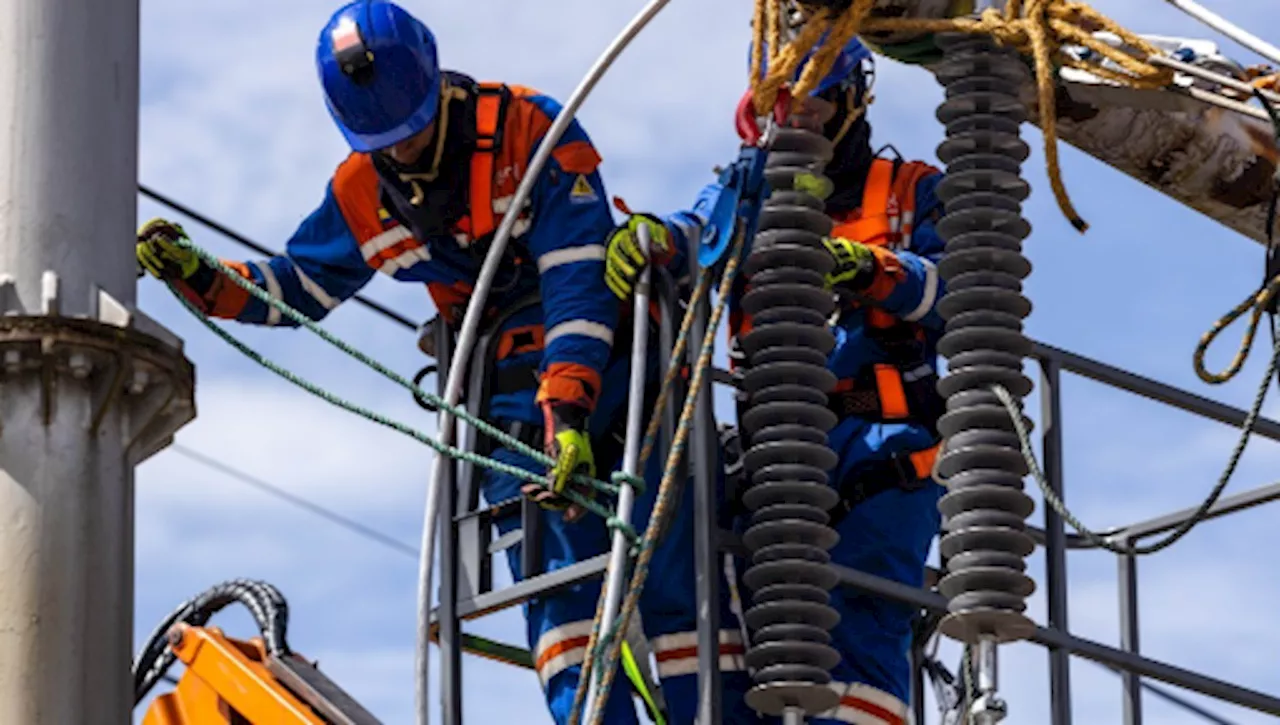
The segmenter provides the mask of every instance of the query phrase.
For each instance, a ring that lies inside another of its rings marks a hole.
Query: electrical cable
[[[415,547],[380,532],[332,510],[319,505],[299,496],[180,444],[174,443],[169,449],[186,458],[275,497],[299,508],[314,514],[351,532],[399,553],[416,559],[418,551]]]

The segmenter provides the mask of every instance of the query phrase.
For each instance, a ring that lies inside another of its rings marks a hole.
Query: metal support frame
[[[1063,449],[1061,410],[1061,364],[1053,357],[1041,363],[1041,414],[1043,433],[1042,443],[1043,469],[1050,487],[1060,498],[1063,492]],[[1049,627],[1069,632],[1067,613],[1068,606],[1066,556],[1067,549],[1064,523],[1053,507],[1044,506],[1048,615]],[[1070,656],[1065,650],[1053,649],[1049,652],[1051,720],[1052,725],[1065,725],[1071,722],[1070,683]]]
[[[442,611],[442,624],[439,634],[441,657],[442,725],[462,725],[462,668],[460,640],[461,634],[461,621],[457,614],[459,598],[460,528],[456,523],[446,527],[441,536],[440,556],[441,566],[439,599]],[[441,477],[445,487],[442,491],[441,510],[451,518],[457,510],[460,493],[458,486],[458,461],[453,461]],[[454,338],[445,325],[436,325],[436,356],[440,370],[448,370],[453,360]],[[444,375],[438,375],[438,393],[443,397],[446,381]],[[456,429],[457,421],[450,421]]]
[[[719,652],[720,612],[720,554],[715,493],[716,477],[715,466],[722,465],[719,457],[715,452],[719,442],[714,420],[714,403],[711,376],[704,376],[695,411],[692,433],[694,504],[694,560],[700,562],[695,575],[697,601],[703,604],[697,611],[698,685],[698,723],[719,723],[721,719],[721,685]],[[710,313],[710,299],[699,300],[690,332],[689,361],[692,369],[703,352],[703,342]],[[692,266],[696,267],[697,254],[695,249],[688,254]]]
[[[1046,555],[1047,626],[1037,627],[1030,640],[1047,648],[1050,666],[1050,725],[1071,725],[1070,658],[1088,659],[1120,673],[1123,683],[1125,725],[1142,724],[1141,693],[1146,691],[1191,712],[1214,717],[1199,706],[1153,684],[1151,680],[1280,717],[1280,698],[1140,655],[1137,568],[1129,557],[1117,556],[1120,585],[1121,647],[1111,647],[1070,634],[1068,626],[1067,552],[1092,548],[1083,538],[1067,532],[1057,513],[1046,509],[1043,530],[1028,528]],[[442,576],[442,600],[455,600],[433,613],[433,626],[441,643],[445,673],[456,666],[463,651],[530,669],[531,657],[526,649],[462,633],[461,624],[604,575],[606,554],[554,572],[537,575],[505,588],[493,589],[490,575],[473,569],[507,547],[491,541],[487,530],[494,512],[518,501],[477,508],[473,477],[464,471],[457,476],[456,513],[445,543],[462,552],[456,571]],[[1051,487],[1060,494],[1065,488],[1061,386],[1066,372],[1212,420],[1237,427],[1246,419],[1245,411],[1052,346],[1036,342],[1032,355],[1041,367],[1043,467]],[[696,486],[696,551],[700,601],[710,601],[719,583],[722,552],[738,552],[742,544],[731,533],[717,530],[714,506],[715,470],[698,464],[692,480]],[[703,606],[699,616],[701,722],[719,723],[718,608]],[[916,605],[923,614],[945,614],[946,599],[934,591],[909,587],[833,564],[842,585]],[[660,308],[659,357],[664,369],[668,363],[679,306],[671,299],[674,287],[665,273],[655,276],[655,296]],[[1116,541],[1138,541],[1171,530],[1193,514],[1190,508],[1100,532]],[[1214,519],[1280,499],[1280,482],[1221,499],[1205,518]],[[913,646],[912,708],[918,723],[924,723],[923,650]],[[714,459],[700,433],[714,435],[714,416],[708,414],[695,426],[692,459],[695,464]],[[1260,418],[1253,434],[1280,442],[1280,422]],[[666,456],[675,422],[674,413],[668,413],[655,455]],[[458,698],[452,709],[447,701],[445,713],[460,713],[460,678],[455,676],[444,689],[445,698]],[[716,384],[733,386],[733,377],[720,369],[712,377]]]

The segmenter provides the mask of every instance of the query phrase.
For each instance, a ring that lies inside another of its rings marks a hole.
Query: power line
[[[170,449],[186,458],[307,511],[363,537],[416,560],[418,553],[417,547],[412,546],[334,511],[311,502],[299,496],[175,442]]]
[[[140,183],[138,189],[141,194],[158,203],[188,217],[230,239],[264,256],[278,256],[278,253],[253,241],[211,218],[196,211],[167,196],[156,191]],[[355,294],[354,300],[386,318],[412,331],[416,331],[419,327],[408,318],[381,304],[361,294]]]

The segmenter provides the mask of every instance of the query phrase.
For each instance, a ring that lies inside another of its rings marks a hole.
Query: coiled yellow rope
[[[1060,209],[1077,230],[1084,232],[1089,227],[1076,211],[1063,183],[1058,150],[1057,113],[1054,81],[1055,65],[1079,68],[1107,80],[1134,88],[1159,88],[1171,84],[1174,71],[1149,63],[1148,58],[1161,54],[1156,47],[1084,3],[1067,0],[1008,0],[1003,12],[990,8],[979,16],[933,20],[871,17],[875,0],[856,0],[837,17],[826,11],[809,13],[795,38],[784,46],[781,42],[781,26],[786,0],[755,0],[751,79],[755,108],[760,112],[773,107],[782,88],[789,83],[807,54],[816,49],[790,91],[793,97],[805,97],[832,68],[841,48],[856,34],[883,31],[908,31],[924,33],[959,32],[990,35],[997,43],[1016,49],[1033,60],[1037,83],[1039,115],[1045,143],[1044,151],[1050,184]],[[1067,44],[1088,47],[1095,55],[1084,61],[1059,52]],[[1122,39],[1123,47],[1115,47],[1094,37],[1098,31],[1107,31]],[[763,71],[767,41],[767,73]],[[1102,65],[1108,60],[1119,69]]]

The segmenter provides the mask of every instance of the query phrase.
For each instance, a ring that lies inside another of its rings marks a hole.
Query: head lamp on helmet
[[[354,151],[370,152],[397,144],[424,130],[436,117],[440,100],[441,78],[434,36],[425,25],[396,4],[383,0],[355,0],[336,11],[320,33],[316,54],[317,67],[331,116]]]

